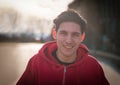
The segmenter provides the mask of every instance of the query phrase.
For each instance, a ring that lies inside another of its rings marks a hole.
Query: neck
[[[56,54],[58,58],[61,62],[67,63],[71,63],[75,62],[77,56],[77,52],[75,55],[67,56],[60,54],[57,50]]]

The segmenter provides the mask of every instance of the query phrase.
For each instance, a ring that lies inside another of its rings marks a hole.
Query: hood
[[[40,50],[38,54],[42,57],[40,58],[42,58],[48,62],[52,64],[56,64],[54,63],[59,64],[57,60],[54,58],[53,53],[56,49],[57,51],[57,45],[55,41],[47,43],[40,49]],[[84,44],[80,44],[79,48],[78,49],[78,56],[76,62],[76,63],[80,60],[86,57],[87,54],[88,56],[88,49]]]

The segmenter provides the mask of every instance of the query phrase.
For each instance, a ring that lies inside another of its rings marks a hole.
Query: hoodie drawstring
[[[64,68],[63,79],[63,85],[65,85],[65,79],[66,69],[66,65]]]

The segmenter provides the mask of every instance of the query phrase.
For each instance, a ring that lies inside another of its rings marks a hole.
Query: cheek
[[[81,40],[79,38],[75,39],[76,38],[73,39],[74,43],[79,44],[81,43]]]
[[[56,40],[59,45],[63,40],[60,36],[56,36]]]
[[[56,39],[59,41],[65,41],[65,37],[58,35],[57,34]]]
[[[75,41],[74,44],[77,49],[81,43],[80,39],[79,41]]]

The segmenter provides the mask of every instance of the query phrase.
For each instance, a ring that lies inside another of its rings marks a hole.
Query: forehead
[[[60,24],[59,27],[58,31],[66,31],[77,32],[81,32],[81,28],[80,25],[74,22],[64,22]]]

